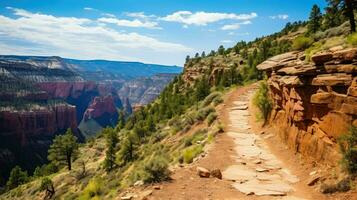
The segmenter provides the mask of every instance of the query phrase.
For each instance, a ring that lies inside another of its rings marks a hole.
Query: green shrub
[[[168,179],[170,174],[170,172],[168,169],[168,161],[165,157],[165,156],[160,155],[156,155],[152,157],[147,161],[146,161],[143,167],[144,173],[145,171],[145,176],[142,177],[142,180],[146,183],[160,182]]]
[[[313,39],[309,38],[309,37],[300,36],[296,38],[293,41],[292,48],[295,50],[304,50],[310,47],[313,43],[314,42]]]
[[[219,92],[213,92],[205,98],[202,103],[203,107],[207,106],[212,103],[214,99],[219,98],[220,98],[222,94]]]
[[[45,164],[40,167],[39,166],[35,168],[34,174],[33,175],[34,177],[38,177],[47,176],[52,174],[58,172],[58,168],[55,164],[51,163],[47,164]]]
[[[338,141],[343,158],[342,160],[342,164],[345,169],[351,174],[356,175],[357,173],[357,127],[352,126],[347,134],[341,136]]]
[[[197,116],[197,120],[204,121],[206,118],[211,112],[215,112],[215,108],[210,106],[208,107],[206,107],[199,110]]]
[[[183,150],[183,161],[186,163],[192,163],[194,158],[198,156],[203,150],[203,146],[201,145],[193,145],[195,146],[191,146]]]
[[[204,140],[205,136],[206,138],[206,134],[207,130],[206,129],[202,129],[197,131],[192,135],[184,138],[184,146],[187,147],[188,147],[196,143],[196,142]]]
[[[25,183],[29,180],[28,176],[27,171],[23,171],[19,166],[16,166],[11,170],[10,175],[10,176],[6,184],[6,187],[7,185],[8,189],[12,189],[17,187]]]
[[[210,113],[207,117],[207,122],[209,126],[217,119],[218,115],[217,116],[216,112],[214,112]]]
[[[357,33],[354,33],[350,35],[347,37],[347,42],[352,45],[355,46],[357,45]]]
[[[214,106],[216,106],[222,103],[223,101],[222,97],[221,96],[217,96],[217,97],[212,100],[214,101],[212,101]]]
[[[104,184],[102,179],[100,178],[92,178],[84,189],[82,194],[79,199],[82,200],[86,200],[98,198],[99,200],[99,198],[103,192],[104,188]]]
[[[267,83],[264,81],[265,82],[261,82],[259,88],[255,94],[253,100],[254,105],[258,108],[260,112],[260,116],[264,121],[264,126],[267,121],[270,113],[272,109],[272,104],[269,97],[269,92]]]

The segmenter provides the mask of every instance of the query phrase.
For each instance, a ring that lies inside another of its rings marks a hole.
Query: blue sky
[[[39,55],[55,55],[69,58],[86,59],[101,59],[135,61],[182,66],[186,55],[193,55],[197,52],[208,52],[222,44],[226,47],[232,46],[240,40],[249,40],[278,31],[288,22],[307,19],[312,5],[317,4],[323,9],[326,5],[325,0],[190,0],[53,0],[49,1],[37,0],[1,0],[0,5],[0,54]]]

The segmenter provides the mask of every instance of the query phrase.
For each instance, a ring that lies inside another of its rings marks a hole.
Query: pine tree
[[[110,171],[115,167],[116,163],[115,164],[116,158],[116,147],[119,140],[115,131],[111,128],[106,128],[101,132],[105,135],[106,139],[106,147],[107,145],[106,157],[104,161],[104,166],[107,171]]]
[[[354,9],[356,9],[357,5],[357,1],[353,0],[344,0],[345,15],[348,17],[350,24],[351,29],[351,33],[357,32],[356,31],[356,25],[354,15]]]
[[[8,189],[12,189],[17,187],[18,186],[27,182],[28,180],[28,176],[27,172],[22,170],[19,166],[16,166],[11,170],[10,175],[10,176],[6,184],[8,188]]]
[[[60,135],[56,136],[53,142],[48,151],[48,159],[57,166],[60,166],[67,165],[69,171],[70,169],[71,171],[72,163],[72,162],[76,157],[78,153],[78,148],[77,137],[74,136],[70,128],[69,128],[64,135]]]
[[[196,84],[196,88],[195,86],[196,90],[195,93],[196,101],[198,101],[202,100],[210,93],[210,89],[207,77],[205,76],[203,76],[201,80],[199,80]]]
[[[218,49],[218,54],[220,55],[224,55],[225,53],[225,49],[223,45],[220,45]]]
[[[190,56],[188,54],[186,57],[186,63],[189,62],[190,58]]]
[[[310,13],[308,28],[308,31],[311,33],[315,33],[320,29],[322,16],[320,9],[318,6],[319,5],[314,4]]]
[[[203,51],[201,55],[202,58],[206,57],[205,51]]]

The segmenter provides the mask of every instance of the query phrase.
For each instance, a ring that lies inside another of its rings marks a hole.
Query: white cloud
[[[231,24],[225,25],[222,27],[221,26],[221,30],[236,30],[240,28],[241,26],[239,25],[247,25],[252,23],[252,22],[248,20],[246,21],[245,21],[238,23]]]
[[[99,22],[115,24],[119,26],[130,27],[139,27],[155,29],[161,29],[163,28],[159,27],[157,22],[146,21],[142,21],[138,19],[129,20],[125,19],[121,19],[109,17],[110,18],[99,18],[98,20]]]
[[[111,18],[115,18],[116,16],[114,14],[108,13],[102,13],[103,16]]]
[[[288,19],[289,16],[286,14],[281,14],[274,16],[270,16],[271,19],[280,19],[284,20]]]
[[[119,59],[148,61],[147,56],[159,55],[163,56],[178,53],[187,53],[192,51],[192,49],[180,44],[161,41],[155,38],[132,32],[128,33],[115,30],[106,26],[102,26],[95,20],[85,18],[67,17],[58,17],[44,14],[34,13],[21,9],[11,8],[15,17],[13,18],[0,15],[0,39],[2,44],[0,50],[0,54],[30,54],[34,55],[43,54],[48,54],[79,58],[84,59],[92,59],[96,58],[105,59]]]
[[[96,11],[98,10],[90,7],[84,7],[83,10],[90,11]]]
[[[240,24],[227,24],[229,25],[225,25],[220,29],[225,30],[236,30],[240,28]]]
[[[157,17],[154,15],[147,15],[143,12],[129,12],[125,13],[127,15],[125,16],[136,18],[147,19]]]
[[[222,40],[221,43],[230,44],[228,43],[233,43],[235,41],[229,40]]]
[[[189,11],[178,11],[176,12],[161,18],[160,19],[165,21],[182,23],[185,24],[190,25],[205,26],[205,25],[223,20],[249,20],[257,17],[258,15],[255,13],[245,14],[223,13],[216,13],[202,12],[197,12],[193,13]]]

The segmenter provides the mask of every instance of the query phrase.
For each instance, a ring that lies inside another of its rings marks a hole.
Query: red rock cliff
[[[340,135],[346,133],[348,129],[352,124],[357,125],[357,80],[356,76],[357,70],[357,49],[350,49],[332,48],[332,49],[312,56],[312,62],[306,62],[305,56],[303,52],[292,52],[276,56],[258,65],[257,69],[267,71],[269,77],[268,82],[271,96],[274,106],[270,119],[271,124],[275,127],[281,138],[293,149],[308,158],[333,165],[336,165],[339,155],[338,145],[335,143]]]

